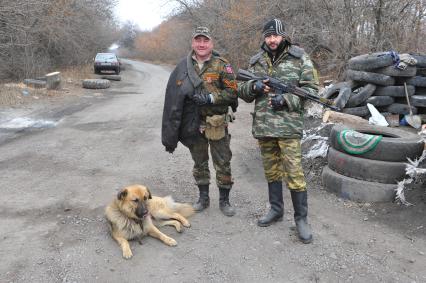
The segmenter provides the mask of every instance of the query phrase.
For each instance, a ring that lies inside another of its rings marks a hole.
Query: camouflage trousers
[[[214,168],[216,172],[216,179],[217,185],[221,188],[230,189],[233,183],[230,162],[232,157],[232,153],[230,147],[231,134],[226,133],[225,137],[217,141],[209,140],[204,137],[195,144],[189,148],[192,158],[194,162],[193,173],[197,185],[206,185],[210,183],[209,158],[208,150],[210,145],[210,151],[212,158]]]
[[[306,183],[301,162],[302,155],[301,152],[301,146],[300,139],[269,138],[258,139],[261,152],[265,174],[268,183],[276,181],[281,181],[284,179],[287,185],[288,189],[298,191],[306,191]]]

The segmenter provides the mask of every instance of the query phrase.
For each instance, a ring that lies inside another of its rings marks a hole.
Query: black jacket
[[[199,131],[200,121],[198,110],[198,106],[190,99],[196,88],[202,87],[202,80],[195,71],[190,53],[187,57],[181,60],[175,68],[170,77],[167,85],[163,111],[162,126],[162,144],[166,147],[174,150],[177,146],[178,141],[188,147],[194,144],[202,136]]]

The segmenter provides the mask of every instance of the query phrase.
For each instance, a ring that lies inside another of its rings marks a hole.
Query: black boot
[[[209,191],[209,185],[198,185],[199,189],[199,197],[198,201],[194,204],[193,203],[193,207],[196,212],[200,212],[207,208],[210,204]]]
[[[307,199],[307,191],[298,192],[291,190],[291,195],[293,204],[294,212],[294,217],[299,238],[302,242],[306,244],[311,243],[313,238],[311,230],[309,225],[307,221],[308,208]]]
[[[220,196],[219,201],[219,207],[222,213],[225,215],[230,217],[235,215],[235,210],[230,204],[229,199],[229,195],[230,189],[220,188],[219,189]]]
[[[274,182],[268,183],[269,200],[271,207],[268,213],[259,219],[257,223],[258,226],[264,227],[268,226],[277,221],[282,221],[284,212],[284,208],[282,188],[282,181],[276,181]]]

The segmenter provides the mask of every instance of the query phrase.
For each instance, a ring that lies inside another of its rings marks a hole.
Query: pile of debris
[[[348,69],[346,74],[347,80],[327,87],[322,94],[323,97],[333,99],[338,107],[341,108],[343,113],[359,116],[364,118],[368,118],[372,115],[367,104],[371,104],[384,116],[391,126],[398,126],[403,120],[404,115],[413,114],[426,114],[426,55],[420,55],[400,54],[393,52],[377,52],[379,53],[366,54],[351,58],[348,63]]]

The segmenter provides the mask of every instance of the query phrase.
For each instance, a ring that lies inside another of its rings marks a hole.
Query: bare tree
[[[426,34],[426,0],[302,0],[298,1],[286,0],[266,0],[262,1],[248,0],[169,0],[178,6],[176,12],[170,15],[169,19],[159,27],[165,26],[170,22],[178,21],[181,25],[179,31],[173,34],[169,34],[168,41],[176,38],[174,46],[167,46],[167,42],[156,41],[156,46],[158,50],[150,55],[151,60],[173,59],[172,54],[181,54],[183,49],[188,48],[187,40],[183,44],[184,48],[177,44],[181,38],[188,38],[194,26],[203,25],[210,27],[214,35],[217,49],[229,58],[235,66],[245,66],[250,56],[254,54],[262,42],[261,31],[263,24],[268,20],[274,17],[280,18],[284,21],[286,30],[293,42],[303,47],[312,57],[322,76],[328,75],[337,76],[342,75],[349,58],[363,53],[393,50],[399,52],[426,52],[424,41]],[[149,41],[154,39],[153,34],[148,32],[143,34],[138,38],[139,42],[145,42],[145,47],[149,45]],[[144,54],[150,51],[143,49]]]
[[[2,63],[0,67],[0,78],[20,78],[41,74],[56,66],[79,64],[86,62],[97,52],[106,49],[116,38],[116,24],[113,17],[113,10],[116,0],[18,0],[12,1],[0,0],[0,58]]]

